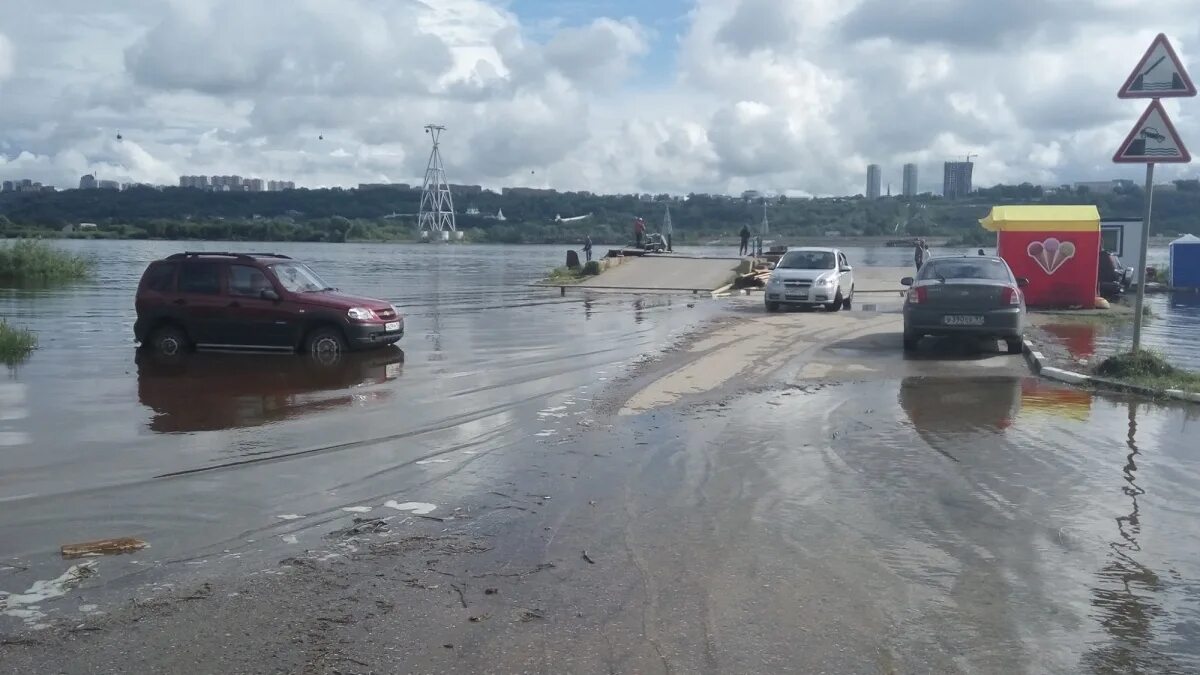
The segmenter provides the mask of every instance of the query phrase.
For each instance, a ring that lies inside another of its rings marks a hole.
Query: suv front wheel
[[[303,348],[305,353],[313,355],[323,355],[340,354],[347,351],[346,339],[338,329],[331,327],[320,327],[309,333],[305,340]]]
[[[173,357],[187,351],[191,346],[186,333],[179,327],[172,325],[164,325],[154,330],[150,338],[149,345],[153,351],[164,356]]]

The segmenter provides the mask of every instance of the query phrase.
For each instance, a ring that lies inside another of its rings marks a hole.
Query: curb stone
[[[1082,373],[1046,366],[1047,359],[1043,354],[1035,349],[1035,345],[1029,340],[1024,340],[1024,355],[1029,366],[1034,373],[1049,379],[1073,385],[1090,385],[1098,388],[1126,392],[1130,392],[1153,398],[1168,398],[1187,402],[1200,403],[1200,393],[1188,392],[1176,389],[1160,390],[1087,375]]]

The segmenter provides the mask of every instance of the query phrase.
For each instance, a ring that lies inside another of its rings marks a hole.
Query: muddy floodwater
[[[441,452],[487,450],[536,439],[545,427],[539,414],[550,396],[573,391],[572,414],[588,403],[589,389],[618,376],[624,363],[658,349],[708,310],[688,298],[582,297],[527,287],[564,257],[559,247],[512,247],[112,242],[62,242],[96,256],[97,279],[79,286],[43,291],[0,290],[0,314],[37,332],[40,347],[26,364],[0,373],[0,562],[30,566],[48,560],[61,544],[110,536],[135,536],[151,542],[155,560],[177,560],[248,539],[283,516],[335,510],[393,494]],[[147,262],[180,250],[259,250],[264,248],[304,260],[336,288],[391,301],[407,315],[407,333],[399,348],[352,354],[333,364],[279,355],[199,354],[175,362],[137,355],[132,338],[134,289]]]
[[[307,262],[336,287],[393,301],[408,317],[402,347],[321,362],[295,357],[205,353],[167,362],[135,353],[132,292],[146,261],[180,250],[182,243],[83,243],[100,261],[95,282],[52,291],[0,291],[0,314],[38,331],[41,347],[26,364],[0,373],[0,634],[26,635],[0,648],[0,671],[343,672],[346,663],[374,672],[1095,672],[1200,673],[1200,407],[1159,404],[1056,386],[1030,376],[1022,359],[983,345],[927,341],[916,356],[902,352],[896,300],[861,301],[855,312],[766,314],[759,300],[559,293],[526,285],[563,257],[559,247],[269,245]],[[60,559],[59,546],[106,537],[143,538],[148,550],[81,563]],[[850,251],[860,265],[903,266],[906,250]],[[1190,316],[1186,307],[1152,331],[1170,345]],[[128,603],[132,595],[159,597],[159,604]],[[376,527],[353,519],[391,517]]]

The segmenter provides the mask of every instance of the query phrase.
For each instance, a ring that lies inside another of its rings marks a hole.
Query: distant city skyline
[[[180,176],[175,184],[161,184],[126,182],[98,178],[93,174],[86,174],[79,179],[78,189],[126,190],[136,188],[160,189],[170,187],[192,188],[218,192],[275,192],[298,189],[294,181],[270,180],[232,175],[228,176]],[[918,189],[919,166],[911,162],[901,167],[902,189],[894,195],[882,193],[883,185],[891,186],[883,166],[875,164],[868,165],[868,190],[864,194],[870,198],[873,176],[878,182],[879,196],[911,197],[926,193],[954,198],[965,195],[974,190],[973,162],[952,161],[943,163],[944,177],[942,192]],[[653,195],[649,193],[596,193],[591,191],[549,188],[534,188],[514,186],[495,188],[451,183],[450,187],[456,197],[471,197],[487,190],[496,194],[534,196],[553,193],[628,194],[645,198]],[[1073,181],[1049,184],[1028,182],[1047,190],[1056,190],[1066,187],[1102,194],[1138,186],[1140,181],[1123,178],[1110,178],[1103,180]],[[0,193],[58,191],[56,187],[26,178],[0,180]],[[408,183],[360,183],[353,185],[311,189],[356,189],[360,191],[387,189],[418,192],[421,186]],[[785,193],[745,190],[739,195],[716,193],[701,193],[752,201],[789,195]],[[1185,177],[1156,182],[1156,188],[1173,189],[1175,180],[1197,178]],[[848,198],[854,194],[817,196],[817,198]],[[674,197],[683,197],[688,193],[666,193]]]

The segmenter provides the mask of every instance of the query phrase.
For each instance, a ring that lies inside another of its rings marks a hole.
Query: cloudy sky
[[[940,191],[942,161],[977,152],[976,184],[1029,181],[1047,184],[1140,175],[1137,167],[1114,167],[1109,158],[1145,104],[1116,99],[1115,92],[1156,33],[1166,31],[1183,57],[1200,76],[1200,22],[1192,0],[720,0],[3,0],[0,4],[0,175],[73,187],[84,172],[122,181],[176,183],[178,174],[234,174],[293,180],[307,186],[419,181],[427,158],[426,122],[445,124],[444,153],[452,182],[616,192],[738,192],[750,188],[795,195],[862,193],[867,163],[883,164],[885,181],[898,190],[902,163],[917,162],[923,190]],[[1167,103],[1183,138],[1200,151],[1200,100]],[[1196,175],[1191,166],[1163,169],[1164,178]]]

